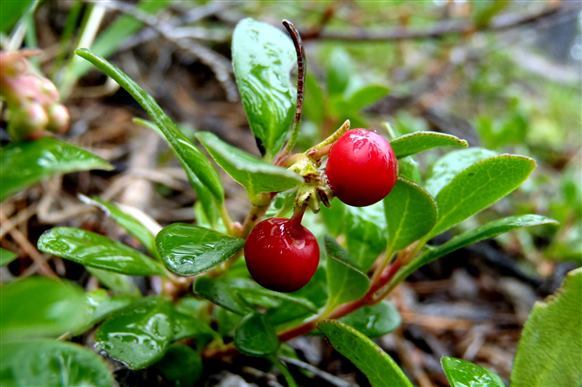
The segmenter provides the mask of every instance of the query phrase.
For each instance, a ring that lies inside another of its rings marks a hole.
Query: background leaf
[[[325,320],[318,324],[318,328],[328,339],[331,344],[336,350],[347,358],[364,373],[373,387],[397,387],[402,386],[411,387],[412,385],[404,373],[397,365],[392,358],[373,342],[361,333],[349,326],[338,321],[330,320]]]
[[[154,275],[164,273],[161,265],[133,248],[112,240],[104,236],[77,228],[67,227],[55,227],[42,234],[38,242],[38,248],[43,252],[65,258],[89,267],[106,270],[118,273],[132,275]]]
[[[365,306],[349,314],[341,319],[342,322],[351,326],[368,337],[373,338],[380,337],[393,331],[401,324],[401,317],[394,304],[385,300],[377,304],[369,306]]]
[[[467,141],[452,135],[443,133],[428,131],[420,131],[397,137],[390,141],[393,150],[397,158],[402,158],[437,147],[447,147],[465,148],[469,145]]]
[[[520,186],[528,177],[535,168],[535,161],[528,157],[513,155],[501,155],[489,158],[476,163],[459,173],[445,186],[439,192],[436,198],[439,215],[436,224],[430,234],[431,236],[438,235],[471,216],[490,206]]]
[[[328,301],[328,307],[336,306],[362,297],[367,291],[369,287],[369,279],[367,275],[355,267],[350,261],[354,261],[348,257],[348,253],[332,238],[327,236],[325,238],[325,245],[327,253],[327,276],[328,292],[329,296]]]
[[[8,264],[18,257],[19,256],[15,253],[11,251],[0,248],[0,266],[4,266]]]
[[[102,324],[98,329],[95,336],[97,349],[105,351],[111,357],[125,364],[131,369],[140,369],[148,366],[161,358],[164,354],[170,341],[173,337],[172,316],[171,307],[168,301],[152,297],[143,299],[134,303],[113,315]]]
[[[373,104],[379,101],[389,93],[389,89],[385,86],[377,84],[370,84],[362,87],[353,92],[347,99],[347,103],[351,111],[358,112],[364,108]]]
[[[348,251],[355,260],[355,265],[364,272],[367,272],[379,254],[385,249],[387,241],[387,227],[383,204],[381,201],[377,203],[366,207],[357,207],[345,206],[346,210],[344,225]],[[334,206],[339,204],[337,200]]]
[[[164,262],[169,269],[176,274],[185,276],[197,274],[208,270],[229,258],[242,248],[244,244],[244,240],[226,235],[212,230],[197,226],[179,223],[175,223],[166,227],[159,232],[156,238],[158,250]]]
[[[216,200],[221,204],[224,199],[224,193],[223,188],[217,173],[208,160],[188,139],[176,126],[169,116],[165,113],[153,98],[136,83],[117,67],[86,49],[80,49],[75,51],[75,53],[88,61],[114,80],[132,96],[137,101],[153,120],[167,142],[171,147],[183,165],[187,166],[188,172],[196,176],[212,194]]]
[[[181,344],[175,344],[170,347],[164,356],[155,366],[169,382],[173,382],[175,387],[184,386],[193,386],[200,377],[202,373],[203,367],[202,360],[200,354],[188,346]]]
[[[58,174],[95,169],[109,170],[113,168],[107,161],[83,149],[52,138],[46,137],[35,141],[13,143],[0,149],[0,182],[0,201],[4,200],[9,196],[45,178]]]
[[[417,184],[407,180],[399,178],[389,195],[383,199],[386,221],[388,228],[388,244],[387,251],[393,253],[402,249],[424,236],[432,229],[435,224],[437,217],[437,208],[434,199],[422,187]]]
[[[479,386],[496,387],[505,387],[505,385],[499,376],[493,372],[471,362],[450,357],[445,356],[441,358],[441,363],[451,387]]]
[[[302,182],[301,176],[284,168],[278,167],[260,160],[245,152],[220,140],[215,134],[208,132],[198,132],[196,136],[213,158],[231,177],[245,188],[251,198],[256,195],[263,192],[278,192],[293,188]]]
[[[580,309],[582,298],[582,269],[578,268],[569,273],[562,288],[545,302],[538,302],[534,307],[528,319],[522,332],[511,376],[511,385],[517,387],[574,386],[579,385],[582,378],[582,369],[580,365],[580,357],[582,353],[582,316]]]
[[[141,295],[141,293],[137,286],[134,282],[132,277],[121,274],[95,268],[87,267],[87,271],[92,275],[96,277],[101,284],[110,289],[113,293],[118,294],[137,296]]]
[[[245,316],[235,331],[234,344],[242,353],[253,356],[267,356],[275,353],[279,347],[279,341],[274,329],[265,316],[259,313],[253,313]]]
[[[66,342],[47,340],[36,340],[30,341],[3,343],[0,347],[0,386],[44,386],[49,387],[72,386],[84,386],[107,387],[114,385],[114,380],[106,364],[101,357],[90,350],[79,345]]]
[[[67,332],[74,332],[86,324],[90,310],[87,300],[83,291],[77,286],[67,282],[38,277],[33,277],[11,283],[0,288],[0,335],[3,341],[27,337],[57,336]]]
[[[232,56],[234,73],[241,98],[252,132],[260,141],[266,151],[268,158],[274,156],[283,146],[295,112],[295,104],[296,90],[290,79],[290,73],[296,62],[296,55],[292,42],[284,33],[270,25],[247,18],[239,22],[234,31],[232,41]]]

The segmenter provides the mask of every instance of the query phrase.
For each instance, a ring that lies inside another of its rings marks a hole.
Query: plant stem
[[[224,202],[223,202],[220,209],[220,215],[225,227],[228,234],[231,235],[235,235],[235,229],[231,218]]]
[[[324,140],[318,144],[307,150],[305,153],[308,157],[315,161],[319,161],[323,156],[327,155],[331,147],[346,131],[350,129],[350,120],[345,120],[343,124],[333,133]]]

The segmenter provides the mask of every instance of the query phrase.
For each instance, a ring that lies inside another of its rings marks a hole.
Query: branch
[[[355,30],[349,31],[322,31],[316,34],[308,32],[302,34],[304,40],[326,40],[356,42],[359,41],[376,41],[380,42],[391,41],[432,39],[441,39],[453,35],[460,35],[469,34],[474,32],[497,31],[502,31],[534,23],[562,12],[574,11],[577,7],[562,5],[546,7],[540,11],[527,14],[509,14],[501,15],[493,19],[489,24],[479,28],[475,26],[472,22],[464,21],[452,21],[439,23],[429,28],[421,29],[413,29],[395,28],[386,30],[378,31]]]

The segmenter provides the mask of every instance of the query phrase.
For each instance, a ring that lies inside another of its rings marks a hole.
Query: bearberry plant
[[[88,293],[68,281],[34,277],[3,285],[0,318],[1,337],[0,378],[1,385],[112,385],[111,363],[137,370],[153,367],[168,381],[191,386],[201,374],[205,362],[244,355],[265,357],[282,373],[290,386],[295,384],[282,356],[293,352],[285,342],[306,334],[324,335],[332,346],[356,365],[374,386],[411,386],[408,376],[371,340],[397,328],[401,317],[387,298],[395,288],[417,269],[465,246],[519,228],[555,223],[550,219],[536,215],[511,216],[457,233],[458,225],[516,190],[536,168],[534,159],[472,147],[464,140],[448,134],[427,131],[398,136],[388,127],[350,129],[350,116],[342,117],[343,124],[326,138],[303,149],[297,149],[303,100],[304,54],[299,35],[290,22],[283,22],[293,39],[274,27],[246,18],[235,28],[232,44],[233,70],[249,125],[262,157],[250,154],[205,131],[197,131],[194,142],[188,139],[151,96],[113,64],[84,48],[75,53],[120,84],[144,109],[151,120],[136,119],[137,123],[155,131],[167,141],[187,175],[196,196],[196,224],[174,223],[161,227],[144,215],[137,217],[117,204],[94,197],[81,199],[104,210],[143,246],[137,249],[82,228],[52,227],[39,238],[38,247],[43,252],[82,264],[101,285]],[[570,318],[582,288],[582,272],[578,270],[569,275],[563,291],[548,304],[536,306],[522,337],[512,377],[514,386],[575,385],[580,382],[580,367],[570,365],[582,345]],[[2,150],[2,199],[49,174],[51,163],[65,163],[73,147],[50,138],[34,142],[16,143]],[[452,386],[476,385],[503,386],[500,377],[476,364],[446,356],[441,363]],[[225,192],[218,168],[244,188],[248,198],[248,214],[240,222],[233,220],[225,203]],[[416,154],[442,146],[452,150],[433,164],[425,180],[412,159]],[[11,97],[8,102],[16,117],[31,104],[39,103],[54,122],[55,100],[50,93],[50,105]],[[98,167],[109,168],[107,164],[75,147],[77,164],[58,172]],[[25,137],[56,125],[31,121],[35,126],[25,130]],[[151,284],[146,295],[135,284],[134,277],[142,277]],[[298,62],[298,88],[289,74]],[[445,233],[450,236],[444,244],[433,243],[434,238]],[[562,325],[564,334],[554,337],[558,325]],[[16,170],[27,161],[37,160],[22,170]],[[10,252],[2,252],[3,263],[10,259]],[[94,348],[98,354],[78,344]]]

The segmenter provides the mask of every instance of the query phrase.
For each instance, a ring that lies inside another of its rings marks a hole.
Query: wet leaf
[[[157,245],[160,256],[168,269],[176,274],[184,276],[195,275],[208,270],[212,268],[231,257],[244,246],[244,240],[226,235],[209,229],[192,225],[179,223],[175,223],[166,227],[159,232],[156,238]]]
[[[43,252],[65,258],[89,267],[106,270],[118,273],[132,275],[154,275],[163,273],[163,269],[160,264],[134,249],[101,235],[80,229],[68,227],[55,227],[42,234],[38,242],[38,248]]]
[[[511,386],[520,387],[571,386],[578,386],[582,378],[582,369],[580,365],[580,356],[582,352],[582,336],[581,332],[582,318],[580,311],[582,300],[582,269],[578,268],[568,273],[565,282],[560,290],[544,302],[536,303],[523,329],[517,351],[511,376]]]
[[[369,306],[365,306],[346,316],[341,319],[342,322],[351,326],[368,337],[373,338],[380,337],[393,331],[401,324],[401,317],[394,304],[388,301],[383,301],[377,304]]]
[[[76,331],[87,324],[90,308],[84,293],[79,287],[71,283],[39,277],[33,277],[13,282],[0,288],[0,335],[4,341],[28,337],[45,337],[58,336],[64,333]]]
[[[327,338],[332,346],[341,354],[350,360],[358,369],[364,373],[373,387],[398,387],[400,386],[411,387],[412,383],[408,379],[404,373],[389,355],[368,338],[355,329],[343,323],[333,320],[325,320],[318,324],[318,328]]]
[[[444,147],[467,148],[469,144],[467,141],[452,135],[443,133],[428,131],[420,131],[394,138],[390,143],[397,158],[402,158],[431,149],[438,147]]]
[[[158,360],[163,356],[173,336],[172,313],[170,302],[157,298],[152,297],[140,300],[117,312],[103,323],[96,332],[96,346],[98,350],[104,351],[112,358],[125,364],[131,369],[141,369],[146,367]]]
[[[301,177],[297,174],[288,170],[257,159],[251,155],[239,149],[220,140],[215,134],[208,132],[199,132],[196,136],[213,158],[231,177],[245,188],[251,198],[255,197],[257,194],[265,192],[281,192],[295,187],[302,182]]]
[[[245,316],[235,331],[234,342],[235,346],[243,353],[252,356],[267,356],[275,353],[279,347],[279,341],[274,329],[265,316],[259,313],[253,313]]]
[[[20,191],[44,179],[53,175],[94,169],[109,170],[113,168],[107,161],[83,149],[49,137],[34,141],[13,143],[5,147],[0,148],[0,182],[0,201],[4,200],[11,195]]]
[[[448,380],[452,387],[480,386],[493,387],[505,387],[505,385],[499,376],[493,372],[476,364],[463,360],[445,356],[441,358],[441,364],[444,370]]]
[[[209,277],[201,277],[196,279],[194,286],[194,292],[198,295],[230,311],[240,315],[245,315],[249,310],[247,306],[242,303],[236,292],[226,280],[207,278]]]
[[[167,142],[171,147],[183,165],[188,168],[188,172],[196,176],[212,194],[219,204],[224,200],[224,193],[223,188],[217,173],[208,160],[188,139],[177,127],[171,119],[161,108],[153,98],[136,83],[117,67],[113,65],[103,58],[94,54],[90,50],[84,49],[79,49],[74,52],[85,59],[114,80],[132,96],[137,101],[153,120]]]
[[[34,340],[30,341],[3,343],[0,347],[0,386],[41,386],[45,387],[82,386],[109,387],[114,385],[114,381],[105,361],[92,351],[79,345],[71,343],[51,340]]]
[[[325,241],[325,246],[327,253],[327,280],[329,297],[328,300],[328,307],[336,306],[362,297],[367,291],[369,287],[369,277],[352,264],[353,258],[348,258],[348,252],[343,249],[333,238],[326,236]]]
[[[399,178],[389,195],[384,200],[384,210],[388,227],[388,245],[387,250],[391,253],[401,250],[428,233],[434,227],[437,217],[437,208],[434,199],[419,185],[403,178]]]
[[[289,129],[292,123],[295,110],[296,90],[290,78],[290,73],[296,62],[296,56],[293,44],[289,38],[276,27],[247,18],[239,22],[234,31],[232,41],[232,53],[233,67],[237,85],[252,132],[261,142],[266,151],[268,158],[274,156],[283,146]]]

